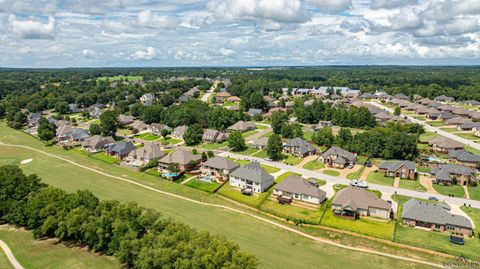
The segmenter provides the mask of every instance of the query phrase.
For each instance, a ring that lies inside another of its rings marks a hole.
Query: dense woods
[[[86,246],[92,251],[115,256],[123,263],[132,268],[150,269],[155,268],[256,268],[257,260],[252,256],[239,251],[239,247],[222,236],[212,235],[206,232],[199,232],[181,223],[161,217],[160,213],[153,210],[144,208],[132,202],[123,203],[113,200],[101,201],[89,191],[78,191],[74,193],[68,193],[60,189],[43,184],[36,175],[26,175],[16,166],[2,166],[0,170],[0,219],[14,225],[23,226],[32,231],[35,238],[51,238],[55,237],[61,240]]]

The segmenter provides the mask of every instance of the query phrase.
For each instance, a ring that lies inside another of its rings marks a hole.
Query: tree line
[[[162,217],[160,213],[154,210],[142,207],[132,202],[124,203],[114,200],[100,200],[89,191],[78,191],[74,193],[68,193],[60,189],[49,186],[41,182],[39,177],[35,175],[25,175],[19,167],[10,165],[0,167],[0,219],[14,225],[23,226],[32,231],[35,238],[57,238],[66,242],[72,242],[83,245],[95,252],[117,257],[119,261],[132,268],[148,269],[155,268],[253,268],[257,267],[257,261],[252,255],[241,252],[238,245],[229,241],[225,237],[197,231],[179,222]]]

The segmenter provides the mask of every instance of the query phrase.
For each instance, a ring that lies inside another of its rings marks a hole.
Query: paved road
[[[307,178],[311,177],[325,179],[327,183],[349,185],[350,180],[343,178],[328,175],[302,168],[291,166],[283,163],[267,161],[263,159],[250,156],[246,156],[232,153],[230,152],[218,151],[220,156],[227,157],[231,157],[237,159],[243,159],[254,160],[264,164],[279,168],[286,171],[290,171],[302,174],[303,177]],[[395,194],[419,198],[424,199],[428,199],[432,194],[405,189],[369,183],[369,188],[380,191],[381,192],[388,196]],[[475,208],[480,208],[480,201],[445,196],[443,195],[433,195],[448,204],[457,206],[470,205]]]
[[[436,133],[466,145],[470,146],[475,149],[480,150],[480,144],[476,143],[475,142],[461,137],[451,133],[445,131],[437,127],[432,126],[423,121],[419,120],[407,115],[402,114],[401,116],[408,118],[411,122],[419,124],[423,126],[424,126],[425,130]],[[383,105],[373,101],[372,101],[368,103],[370,104],[393,113],[393,109],[387,107]]]
[[[3,250],[12,266],[16,269],[25,269],[17,260],[8,246],[4,241],[0,240],[0,248]]]

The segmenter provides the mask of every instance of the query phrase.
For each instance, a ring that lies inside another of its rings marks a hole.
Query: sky
[[[0,0],[0,67],[127,67],[198,66],[273,66],[308,65],[480,65],[480,0],[208,0]]]

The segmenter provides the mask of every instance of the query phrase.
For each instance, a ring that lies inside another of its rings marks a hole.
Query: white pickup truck
[[[353,186],[363,188],[368,188],[368,183],[366,181],[358,180],[353,180],[350,182],[350,186]]]

